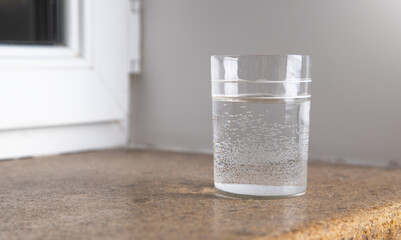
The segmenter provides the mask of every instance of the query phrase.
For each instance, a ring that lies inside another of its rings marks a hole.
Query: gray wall
[[[189,151],[211,151],[211,139],[210,61],[209,56],[213,54],[272,54],[295,53],[312,55],[313,71],[310,150],[312,157],[319,157],[329,160],[398,165],[401,161],[401,1],[392,0],[378,1],[319,0],[314,1],[298,0],[291,1],[255,0],[145,0],[143,6],[143,74],[132,78],[132,146]]]

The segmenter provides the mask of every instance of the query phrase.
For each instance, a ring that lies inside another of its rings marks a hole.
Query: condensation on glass
[[[240,196],[277,197],[284,197],[301,195],[306,192],[307,184],[307,168],[309,137],[309,122],[311,89],[311,66],[310,57],[305,55],[268,55],[232,56],[211,56],[211,67],[213,114],[214,174],[215,189],[220,194]]]

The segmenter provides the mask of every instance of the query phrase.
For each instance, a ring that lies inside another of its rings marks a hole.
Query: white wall
[[[369,163],[376,160],[378,164],[401,164],[401,1],[392,0],[378,1],[359,0],[355,1],[343,0],[339,1],[323,0],[308,1],[304,0],[282,1],[264,0],[145,0],[143,6],[143,74],[132,81],[132,107],[134,113],[132,127],[132,146],[203,151],[211,151],[212,130],[211,124],[210,75],[209,56],[213,54],[274,54],[295,53],[312,55],[313,71],[310,150],[312,156],[349,161],[363,161]]]

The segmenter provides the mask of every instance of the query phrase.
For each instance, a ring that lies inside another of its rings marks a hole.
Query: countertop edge
[[[373,207],[368,210],[361,209],[356,213],[346,215],[339,218],[334,218],[326,221],[324,220],[319,220],[319,222],[313,223],[292,231],[272,236],[263,236],[252,239],[257,240],[270,240],[281,239],[285,240],[302,239],[385,239],[401,239],[401,203],[389,203],[388,205],[381,207]]]

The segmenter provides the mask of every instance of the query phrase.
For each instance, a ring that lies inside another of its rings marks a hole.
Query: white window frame
[[[28,46],[6,45],[0,46],[0,159],[42,155],[113,147],[126,145],[128,140],[129,64],[128,42],[129,18],[129,0],[67,0],[66,5],[66,46]],[[99,23],[107,22],[105,26],[99,26]]]
[[[92,7],[92,1],[69,0],[65,2],[65,27],[66,33],[65,46],[49,46],[39,45],[35,46],[27,45],[4,45],[0,46],[0,68],[36,68],[40,67],[44,68],[57,67],[89,67],[91,63],[91,58],[90,54],[91,50],[91,40],[92,34],[85,29],[91,29],[93,20],[91,15]]]

